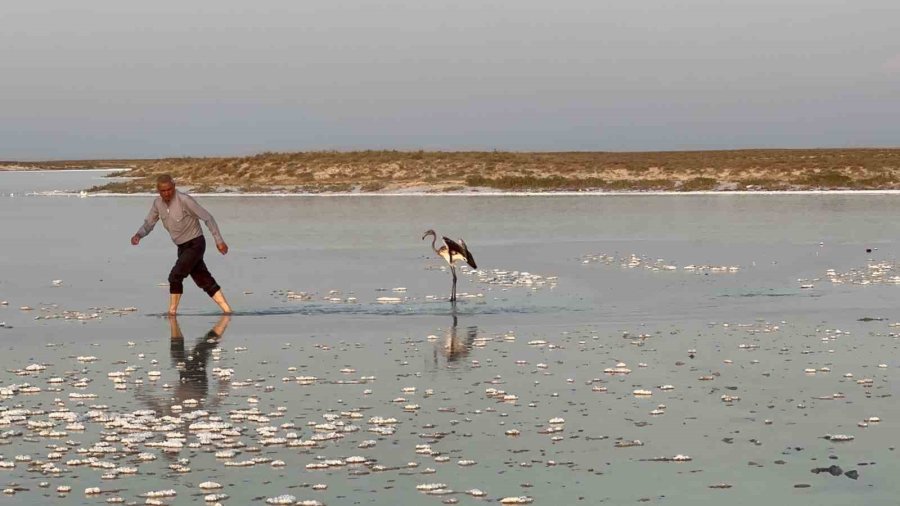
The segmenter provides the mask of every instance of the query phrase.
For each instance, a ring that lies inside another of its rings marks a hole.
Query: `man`
[[[155,200],[143,224],[131,239],[132,245],[138,245],[141,239],[152,231],[157,221],[161,219],[177,247],[178,258],[169,275],[170,297],[168,314],[175,315],[183,292],[183,280],[188,276],[215,301],[226,315],[232,312],[219,286],[210,273],[203,259],[206,246],[205,239],[198,220],[203,220],[212,235],[221,254],[227,254],[228,248],[221,235],[213,216],[190,196],[175,189],[175,182],[169,174],[157,177],[157,188],[159,195]]]

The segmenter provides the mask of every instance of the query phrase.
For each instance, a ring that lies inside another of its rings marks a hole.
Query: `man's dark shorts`
[[[183,281],[187,276],[191,276],[195,283],[211,297],[221,289],[209,271],[203,259],[206,246],[205,238],[201,235],[177,246],[178,258],[169,275],[170,294],[183,294]]]

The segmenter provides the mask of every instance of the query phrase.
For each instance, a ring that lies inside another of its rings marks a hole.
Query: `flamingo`
[[[474,258],[463,239],[459,239],[458,243],[446,237],[442,237],[444,244],[441,248],[436,247],[436,240],[437,236],[434,230],[427,230],[422,237],[423,240],[430,235],[432,236],[432,248],[436,254],[445,260],[450,267],[452,275],[452,289],[450,302],[456,302],[456,295],[457,275],[454,263],[460,261],[464,261],[474,269],[478,269]]]

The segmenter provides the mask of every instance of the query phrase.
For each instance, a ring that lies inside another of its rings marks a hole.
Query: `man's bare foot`
[[[169,309],[167,313],[168,316],[176,316],[177,314],[177,309]]]
[[[223,292],[219,289],[212,297],[212,298],[222,310],[223,314],[229,315],[234,313],[231,308],[224,296]]]

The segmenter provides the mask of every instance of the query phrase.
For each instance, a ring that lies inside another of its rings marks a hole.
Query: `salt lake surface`
[[[900,288],[897,270],[900,200],[892,195],[499,196],[199,197],[216,217],[232,251],[223,257],[210,248],[206,260],[238,314],[222,322],[212,302],[189,281],[177,322],[161,316],[167,302],[166,277],[176,252],[161,225],[137,248],[128,243],[149,208],[151,197],[46,197],[30,193],[86,188],[102,182],[103,172],[0,173],[0,332],[0,479],[6,504],[104,504],[119,497],[125,502],[260,504],[280,496],[326,504],[480,504],[522,497],[536,504],[759,504],[891,504],[895,501],[900,407],[893,393],[898,386],[897,329]],[[428,229],[467,241],[482,270],[460,275],[458,305],[449,305],[450,276],[420,236]],[[222,337],[206,339],[216,324]]]

